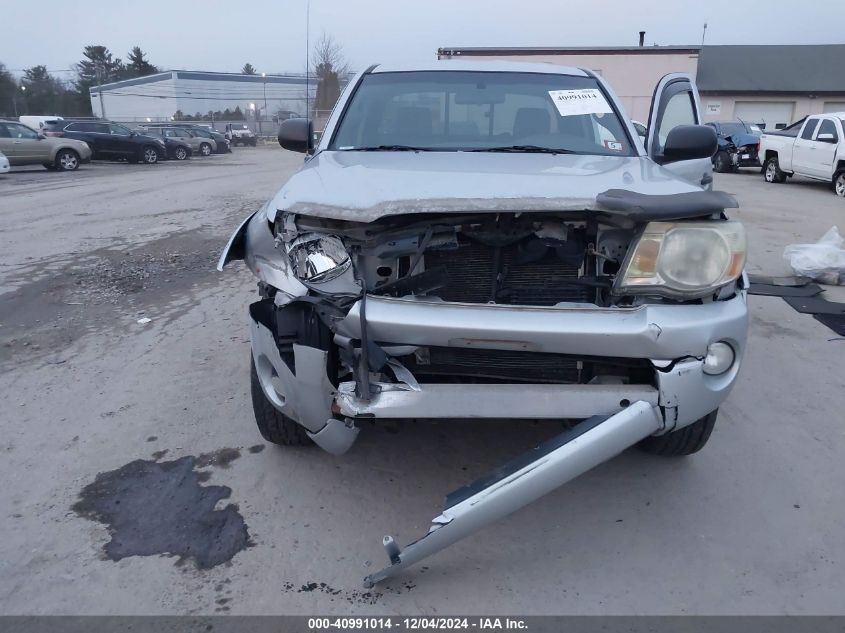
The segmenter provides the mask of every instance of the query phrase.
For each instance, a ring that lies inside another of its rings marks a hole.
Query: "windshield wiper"
[[[353,147],[344,151],[432,151],[432,148],[410,146],[404,145],[381,145],[377,146]]]
[[[476,148],[465,151],[478,152],[502,152],[525,153],[538,153],[561,154],[573,154],[578,153],[573,150],[562,148],[551,148],[533,145],[513,145],[509,146],[501,146],[485,148]]]

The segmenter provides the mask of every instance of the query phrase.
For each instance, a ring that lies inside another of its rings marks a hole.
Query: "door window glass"
[[[667,102],[662,116],[658,124],[657,136],[660,149],[664,147],[667,138],[670,131],[676,127],[682,125],[693,125],[697,124],[693,102],[692,92],[686,91],[675,93]]]
[[[818,119],[809,119],[806,124],[801,134],[801,138],[807,140],[812,139],[813,133],[818,123]]]
[[[11,123],[7,123],[6,125],[10,135],[12,138],[23,139],[37,139],[38,135],[35,131],[23,125]]]
[[[110,124],[109,126],[109,130],[112,135],[129,136],[131,131],[127,128],[120,125]]]
[[[5,124],[4,123],[0,123],[0,138],[10,138],[11,136]]]
[[[835,125],[833,121],[828,119],[822,120],[818,130],[817,137],[825,133],[833,135],[833,143],[838,142],[838,137]]]

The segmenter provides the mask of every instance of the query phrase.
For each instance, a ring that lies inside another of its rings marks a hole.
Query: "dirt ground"
[[[271,146],[159,166],[93,164],[69,174],[26,169],[0,177],[0,367],[0,614],[416,614],[780,614],[843,613],[841,567],[845,554],[843,431],[845,340],[778,298],[750,297],[751,339],[739,385],[721,411],[713,437],[703,452],[686,459],[661,459],[632,450],[388,583],[365,591],[360,579],[387,562],[380,540],[388,532],[404,544],[424,534],[446,494],[556,432],[555,424],[425,423],[366,428],[349,454],[335,458],[314,448],[284,449],[265,444],[254,425],[249,399],[247,305],[256,293],[253,278],[239,263],[217,274],[215,260],[235,225],[277,190],[303,158]],[[783,275],[782,249],[788,243],[814,241],[845,216],[845,203],[822,184],[799,180],[768,186],[756,172],[717,176],[716,187],[737,194],[750,239],[749,271]],[[844,301],[843,288],[834,288],[827,298]]]

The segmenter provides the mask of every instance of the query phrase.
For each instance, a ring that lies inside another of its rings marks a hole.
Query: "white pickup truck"
[[[783,183],[788,176],[797,175],[830,182],[836,195],[845,198],[845,150],[843,128],[845,128],[845,112],[839,112],[812,116],[778,132],[766,132],[761,136],[759,155],[765,180],[771,183]]]

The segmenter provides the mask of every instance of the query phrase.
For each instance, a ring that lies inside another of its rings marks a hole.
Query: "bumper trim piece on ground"
[[[498,469],[490,476],[448,495],[443,513],[433,519],[430,531],[403,551],[390,535],[382,540],[392,565],[364,578],[364,587],[371,587],[376,583],[398,574],[406,568],[443,549],[489,524],[510,514],[616,455],[645,438],[661,430],[664,424],[658,408],[646,401],[638,401],[611,417],[595,416]]]

